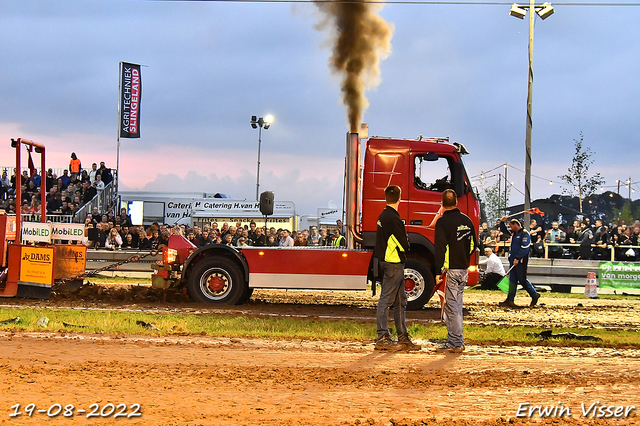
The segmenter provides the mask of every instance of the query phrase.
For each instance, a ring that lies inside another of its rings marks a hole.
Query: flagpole
[[[121,100],[122,76],[122,60],[119,63],[119,73],[118,96],[118,109],[117,140],[117,151],[116,168],[115,191],[116,195],[118,194],[119,174],[119,168],[120,146],[120,137],[121,115],[121,106],[122,98]],[[117,210],[119,212],[119,205]]]

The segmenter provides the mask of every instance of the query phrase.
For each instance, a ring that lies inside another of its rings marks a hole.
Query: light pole
[[[269,128],[273,120],[273,116],[268,115],[264,117],[257,118],[257,116],[251,116],[251,125],[253,129],[259,128],[259,141],[258,146],[257,169],[256,197],[256,200],[259,200],[259,187],[260,165],[261,139],[261,133],[263,126],[265,130]]]
[[[525,211],[530,209],[531,200],[530,196],[531,176],[531,144],[532,122],[532,96],[533,74],[533,55],[534,25],[535,19],[534,10],[543,20],[554,13],[554,9],[550,3],[546,2],[539,6],[536,6],[534,0],[530,0],[529,5],[523,5],[513,4],[510,11],[510,15],[520,19],[524,19],[527,8],[529,11],[529,34],[528,57],[529,61],[527,106],[526,129],[526,139],[525,143],[526,147],[525,172],[525,201],[524,205]],[[524,222],[524,227],[528,224],[530,217],[528,213],[525,213]]]

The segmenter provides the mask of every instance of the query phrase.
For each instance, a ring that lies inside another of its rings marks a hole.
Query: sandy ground
[[[640,408],[640,349],[546,346],[468,346],[463,355],[437,354],[430,342],[422,342],[424,349],[416,353],[382,353],[373,351],[373,345],[356,342],[288,341],[205,337],[128,337],[82,334],[0,332],[0,425],[61,424],[212,425],[452,425],[565,424],[640,424],[636,407]],[[176,295],[168,299],[139,289],[120,292],[87,287],[82,294],[55,294],[50,301],[3,299],[1,306],[73,307],[79,309],[116,309],[170,312],[194,312],[231,315],[312,317],[321,319],[344,318],[375,324],[375,299],[366,293],[257,291],[249,304],[227,308],[195,304]],[[502,295],[495,293],[470,293],[465,296],[465,323],[580,327],[637,330],[640,323],[640,301],[637,297],[619,300],[559,299],[543,295],[540,307],[513,311],[496,306]],[[623,407],[621,419],[596,419],[582,412],[593,405]],[[408,321],[438,321],[440,309],[434,300],[424,310],[408,313]],[[564,415],[560,418],[542,416],[536,410],[532,420],[518,418],[518,410],[539,405]],[[133,413],[135,404],[140,404],[141,417],[117,418],[109,413],[110,403],[119,406],[116,412]],[[73,416],[49,418],[46,411],[57,412],[57,404],[74,406]],[[94,403],[108,415],[88,418]],[[30,418],[24,410],[28,404],[36,404],[38,410]],[[11,417],[17,403],[22,416]],[[528,300],[522,296],[516,301],[524,305]]]
[[[640,350],[516,347],[469,347],[464,354],[436,354],[429,344],[418,353],[375,353],[371,344],[350,343],[187,337],[156,338],[20,333],[2,333],[0,337],[0,425],[50,424],[255,425],[345,425],[368,424],[380,425],[463,424],[507,424],[516,419],[521,402],[533,405],[570,408],[572,417],[546,420],[546,424],[604,423],[583,415],[581,405],[640,406]],[[132,412],[131,404],[140,404],[141,418],[86,418],[86,413],[52,419],[45,413],[24,414],[24,407],[31,403],[47,411],[56,403],[90,411],[90,404],[127,404],[127,412]],[[615,424],[640,424],[637,409],[630,409],[628,418],[615,420]],[[10,418],[14,404],[21,404],[22,416]]]

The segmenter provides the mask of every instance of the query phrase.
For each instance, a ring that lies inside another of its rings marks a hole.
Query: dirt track
[[[595,402],[623,407],[640,406],[640,349],[544,346],[470,346],[463,355],[437,355],[428,341],[421,352],[410,354],[374,353],[372,343],[315,341],[282,341],[196,337],[122,337],[79,334],[2,332],[0,336],[0,425],[57,424],[246,425],[376,425],[525,424],[531,421],[516,419],[520,402],[552,407],[570,407],[572,418],[539,420],[544,424],[640,424],[635,408],[627,418],[610,421],[583,417],[581,403],[588,407]],[[344,318],[373,323],[375,300],[363,293],[335,292],[256,292],[250,303],[233,307],[200,306],[174,295],[171,300],[159,301],[157,293],[125,289],[124,294],[93,288],[84,295],[56,295],[49,301],[3,300],[13,305],[181,312],[206,312],[214,314],[315,317],[321,319]],[[619,300],[560,299],[542,296],[540,308],[512,311],[497,307],[501,294],[469,293],[466,297],[465,323],[592,327],[637,330],[640,323],[640,301],[633,298]],[[30,402],[45,410],[57,403],[90,410],[90,404],[128,404],[141,403],[142,417],[127,419],[86,419],[86,413],[70,418],[49,419],[46,414],[9,418],[18,402],[23,410]],[[408,313],[408,321],[436,321],[439,315],[438,302],[431,302],[425,310]]]
[[[253,316],[287,316],[332,319],[342,318],[360,321],[375,321],[375,307],[378,300],[368,292],[279,290],[256,290],[250,302],[239,306],[216,306],[194,303],[185,295],[137,286],[113,285],[86,285],[81,290],[73,292],[54,293],[50,301],[38,301],[22,299],[0,299],[0,305],[85,308],[100,309],[118,309],[169,312],[193,312]],[[465,292],[465,323],[485,325],[516,325],[538,327],[564,327],[622,329],[640,330],[640,298],[612,299],[561,298],[550,297],[543,293],[538,306],[533,309],[510,310],[499,307],[497,303],[505,298],[500,292]],[[439,321],[440,313],[439,303],[435,296],[423,310],[408,312],[407,319],[411,321]],[[520,293],[515,302],[523,306],[529,305],[529,298]]]
[[[549,406],[561,404],[571,409],[572,417],[553,424],[573,424],[593,421],[582,416],[581,402],[588,406],[597,401],[607,405],[640,406],[640,352],[619,350],[614,356],[605,356],[606,351],[559,348],[541,353],[535,348],[511,348],[471,347],[462,355],[436,355],[430,347],[413,354],[389,354],[373,352],[371,345],[324,342],[279,342],[251,339],[177,338],[115,338],[85,335],[62,337],[52,334],[4,334],[0,337],[2,356],[0,364],[0,424],[48,424],[51,420],[44,414],[9,419],[12,405],[34,403],[46,410],[56,403],[88,409],[91,404],[141,404],[142,417],[137,419],[106,419],[95,423],[110,424],[295,425],[416,424],[451,424],[448,419],[493,425],[504,424],[507,418],[515,419],[520,402]],[[57,419],[58,424],[87,424],[86,414],[76,415],[72,421]],[[621,424],[639,424],[636,410],[631,410],[629,418],[615,422]]]

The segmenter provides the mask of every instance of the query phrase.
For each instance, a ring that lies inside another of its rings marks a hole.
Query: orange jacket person
[[[82,169],[81,164],[81,162],[77,157],[74,151],[71,155],[71,160],[69,166],[69,170],[72,177],[78,178],[80,174]]]

